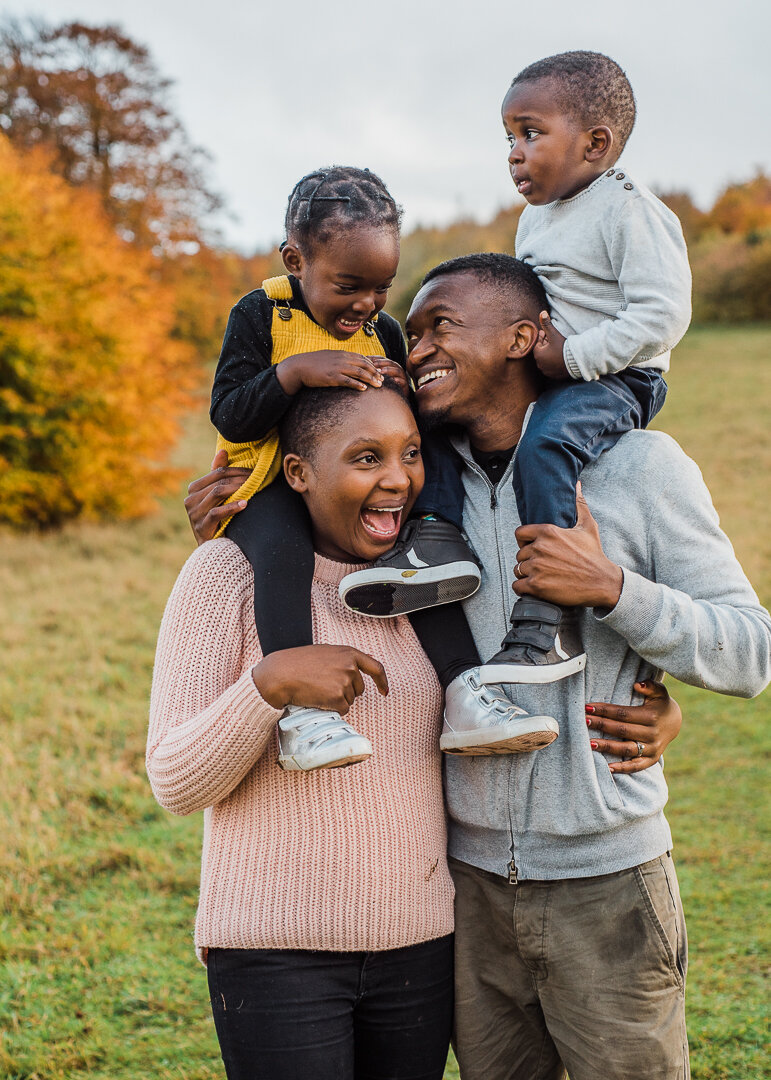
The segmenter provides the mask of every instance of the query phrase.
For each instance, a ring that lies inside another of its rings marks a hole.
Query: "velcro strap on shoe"
[[[521,646],[530,645],[544,652],[548,652],[554,646],[555,630],[542,630],[536,625],[527,626],[516,623],[503,640],[502,649],[514,645]]]
[[[511,624],[528,621],[543,623],[556,627],[560,624],[562,617],[562,609],[557,605],[533,599],[521,598],[513,607],[510,618]]]

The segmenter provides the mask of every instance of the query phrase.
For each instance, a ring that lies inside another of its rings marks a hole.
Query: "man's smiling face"
[[[514,345],[521,318],[516,312],[506,310],[498,290],[470,271],[441,275],[431,280],[418,291],[406,321],[408,352],[407,369],[416,387],[416,400],[421,417],[431,425],[448,423],[474,429],[482,416],[492,416],[501,403],[496,401],[496,391],[506,379],[508,360],[527,355],[530,346]]]

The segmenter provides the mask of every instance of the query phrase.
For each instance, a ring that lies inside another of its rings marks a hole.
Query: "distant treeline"
[[[191,144],[168,102],[168,87],[147,50],[114,27],[68,23],[58,26],[8,20],[0,26],[0,521],[22,528],[55,525],[72,518],[126,517],[146,512],[156,496],[177,482],[166,464],[181,420],[217,355],[229,309],[238,297],[282,269],[277,250],[246,257],[226,249],[208,223],[222,200],[207,186],[207,153]],[[685,192],[662,195],[683,221],[694,272],[694,319],[705,323],[771,319],[771,180],[762,172],[749,181],[728,186],[708,212],[699,211]],[[484,224],[463,220],[443,228],[417,228],[403,238],[400,270],[389,300],[389,310],[402,321],[424,272],[443,259],[476,251],[512,251],[520,207],[513,206]]]

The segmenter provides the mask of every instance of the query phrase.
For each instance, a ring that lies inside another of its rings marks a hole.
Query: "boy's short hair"
[[[627,76],[617,63],[604,54],[588,51],[572,51],[555,55],[535,62],[518,73],[511,83],[512,87],[525,82],[548,79],[555,84],[558,103],[563,110],[574,117],[584,130],[600,124],[609,127],[613,133],[620,155],[633,128],[636,116],[635,98]]]
[[[512,256],[504,253],[476,253],[455,258],[442,263],[429,270],[421,282],[421,287],[438,277],[457,274],[471,274],[498,294],[505,311],[513,310],[512,298],[516,296],[524,304],[523,315],[528,314],[537,321],[539,312],[549,309],[548,299],[542,282],[531,266]]]

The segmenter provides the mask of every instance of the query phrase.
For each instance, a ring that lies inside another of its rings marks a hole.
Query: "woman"
[[[204,545],[191,555],[171,595],[160,633],[153,689],[147,763],[154,792],[160,803],[176,814],[205,809],[204,850],[195,943],[208,969],[213,1011],[228,1077],[232,1078],[441,1079],[448,1047],[452,1007],[452,886],[447,867],[438,740],[441,722],[440,686],[406,618],[372,620],[352,613],[339,602],[337,584],[354,566],[374,559],[391,545],[423,482],[418,433],[411,410],[397,391],[387,386],[366,391],[308,390],[297,396],[280,430],[286,480],[303,498],[310,515],[317,559],[312,598],[316,645],[277,652],[263,660],[254,628],[251,571],[239,549],[227,539]],[[370,760],[343,770],[285,773],[277,767],[276,723],[289,703],[345,712],[375,750]],[[383,528],[377,512],[386,507],[393,511],[390,531]]]

